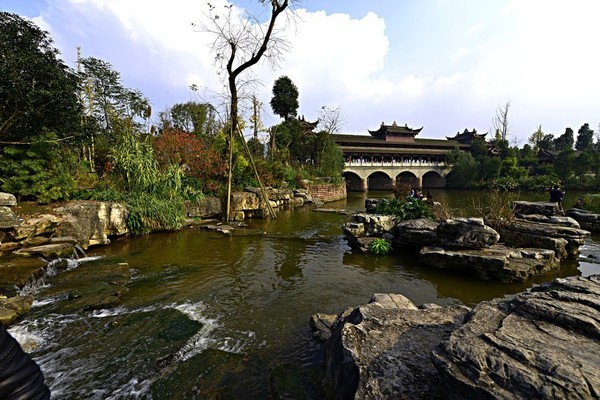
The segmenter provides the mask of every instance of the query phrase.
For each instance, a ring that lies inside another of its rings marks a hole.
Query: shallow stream
[[[194,228],[171,233],[152,234],[140,238],[115,240],[110,246],[92,249],[88,253],[89,258],[76,267],[46,279],[42,287],[38,287],[34,307],[24,320],[9,329],[41,366],[55,399],[176,399],[213,398],[218,399],[323,398],[329,395],[321,385],[322,377],[320,344],[311,338],[309,317],[316,312],[336,313],[349,306],[366,303],[374,292],[402,293],[417,304],[428,303],[473,305],[483,300],[510,295],[558,276],[600,273],[600,265],[581,262],[566,262],[559,272],[525,284],[508,284],[480,281],[475,278],[419,267],[416,254],[410,253],[382,257],[353,253],[341,235],[341,224],[350,218],[341,214],[316,212],[309,206],[282,212],[276,220],[250,220],[247,228],[237,229],[229,236]],[[452,208],[465,208],[473,192],[439,192],[434,192],[435,199],[444,198]],[[348,200],[326,205],[333,208],[363,210],[366,193],[350,193]],[[600,254],[600,241],[591,240],[582,250],[582,254]],[[114,305],[106,309],[97,309],[97,303]],[[369,196],[390,196],[386,193],[370,193]],[[110,293],[121,292],[120,302]]]

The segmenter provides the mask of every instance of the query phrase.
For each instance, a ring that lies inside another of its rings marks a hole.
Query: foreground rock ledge
[[[600,274],[588,277],[572,277],[553,281],[507,299],[499,299],[483,302],[470,311],[462,306],[443,307],[428,305],[417,308],[401,295],[375,295],[371,303],[343,311],[331,325],[331,338],[325,342],[326,379],[339,399],[374,399],[397,398],[426,399],[509,399],[534,398],[589,399],[600,398]]]

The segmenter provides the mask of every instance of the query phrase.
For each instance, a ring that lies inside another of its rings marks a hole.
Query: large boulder
[[[333,327],[331,338],[326,342],[325,349],[326,380],[335,392],[335,399],[375,399],[398,398],[423,399],[443,398],[444,391],[441,379],[431,360],[431,352],[442,340],[447,339],[453,330],[460,326],[468,309],[462,306],[420,309],[403,296],[379,294],[374,297],[371,303],[348,310],[342,313]]]
[[[444,246],[450,247],[479,249],[488,246],[492,246],[498,242],[500,236],[495,230],[490,227],[485,225],[482,218],[456,218],[445,220],[440,222],[436,230],[439,243]]]
[[[338,399],[382,399],[386,398],[435,399],[597,399],[600,389],[600,275],[586,277],[574,277],[559,279],[511,297],[482,302],[472,310],[459,306],[447,307],[424,305],[416,309],[410,302],[398,301],[399,295],[383,295],[369,304],[344,310],[332,325],[329,318],[327,324],[331,326],[331,338],[325,342],[326,379]]]
[[[457,218],[436,222],[425,219],[419,219],[404,221],[397,224],[392,231],[394,237],[393,242],[395,245],[406,246],[426,246],[431,245],[461,248],[473,248],[477,249],[496,244],[500,236],[495,230],[485,224],[482,218]]]
[[[445,398],[458,399],[594,399],[600,396],[600,275],[586,277],[575,277],[560,279],[534,288],[509,299],[499,299],[479,304],[467,317],[465,324],[454,331],[433,353],[433,360],[445,383]]]
[[[185,207],[187,216],[191,218],[216,218],[222,216],[222,202],[221,198],[212,196],[207,196],[201,199],[191,202],[186,203]]]
[[[51,236],[62,221],[60,217],[50,214],[43,214],[38,216],[26,219],[20,226],[16,228],[15,240],[19,241],[36,236]]]
[[[452,249],[440,247],[428,246],[421,248],[419,261],[428,266],[443,269],[452,269],[471,273],[481,278],[503,281],[525,281],[536,275],[544,273],[560,267],[560,263],[553,250],[543,249],[521,248],[510,248],[500,245],[496,245],[481,249]]]
[[[12,229],[17,227],[23,222],[9,207],[5,206],[0,206],[0,229]]]
[[[17,205],[17,201],[15,196],[12,194],[4,192],[0,192],[0,206],[12,207]]]
[[[439,223],[428,219],[415,219],[400,222],[395,226],[392,232],[394,237],[393,242],[395,245],[402,246],[423,246],[437,244],[438,242],[437,229]]]
[[[524,247],[543,248],[553,250],[558,258],[562,259],[566,258],[575,259],[579,256],[579,247],[585,243],[586,238],[590,236],[590,232],[580,229],[559,225],[544,223],[533,222],[521,219],[516,219],[510,222],[496,226],[496,230],[500,233],[501,241],[507,245],[515,247]]]
[[[385,233],[389,233],[395,225],[395,217],[390,215],[371,214],[363,213],[359,213],[354,216],[354,220],[355,222],[364,224],[365,228],[365,232],[367,236],[379,236]]]
[[[572,218],[578,222],[581,228],[595,233],[600,232],[600,214],[592,213],[586,210],[573,208],[567,211],[567,216]]]
[[[63,221],[56,230],[54,236],[63,236],[74,237],[81,246],[85,249],[91,246],[109,244],[111,236],[121,236],[127,234],[128,230],[126,225],[127,213],[125,206],[119,203],[111,202],[85,201],[68,202],[65,206],[55,209],[63,217]]]

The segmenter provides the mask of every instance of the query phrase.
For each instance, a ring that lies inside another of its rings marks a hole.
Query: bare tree
[[[249,14],[238,18],[232,4],[224,7],[224,12],[220,13],[214,6],[209,3],[208,23],[202,25],[201,30],[214,34],[215,38],[212,47],[217,65],[226,73],[226,83],[229,93],[229,170],[227,199],[226,220],[229,221],[232,174],[232,161],[234,135],[238,133],[239,117],[239,90],[250,81],[241,79],[243,74],[263,58],[267,59],[272,65],[276,65],[282,54],[287,48],[287,42],[279,35],[275,28],[277,20],[288,7],[291,0],[259,0],[261,4],[270,4],[270,17],[265,25],[261,24],[257,18]]]
[[[497,132],[499,132],[502,140],[507,140],[509,133],[510,128],[508,120],[508,117],[510,105],[510,101],[503,106],[498,106],[496,111],[496,115],[493,122],[494,127]]]
[[[330,134],[336,133],[340,131],[346,122],[344,114],[339,106],[336,107],[322,106],[320,111],[318,112],[319,120],[319,126],[321,130],[325,131]]]

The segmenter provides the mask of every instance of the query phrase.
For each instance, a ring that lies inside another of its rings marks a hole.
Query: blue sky
[[[484,132],[492,129],[497,108],[510,101],[509,122],[512,141],[522,146],[540,124],[544,133],[562,134],[567,126],[577,131],[584,122],[597,132],[600,121],[600,58],[598,51],[600,4],[597,0],[418,0],[409,1],[389,0],[363,1],[338,0],[308,1],[297,3],[295,23],[286,27],[285,35],[291,46],[276,70],[262,64],[253,69],[254,78],[263,83],[254,89],[264,105],[263,118],[266,126],[279,122],[268,107],[273,83],[281,75],[288,75],[300,90],[300,114],[314,120],[321,106],[340,107],[346,121],[341,132],[366,134],[383,122],[425,126],[419,137],[441,138],[469,128]],[[140,90],[149,97],[156,112],[198,96],[189,91],[190,84],[197,84],[203,98],[214,100],[222,88],[209,48],[212,38],[206,33],[193,30],[190,23],[201,21],[206,10],[206,1],[178,0],[151,2],[140,0],[1,0],[0,9],[31,18],[50,33],[65,62],[74,66],[77,45],[81,46],[83,55],[97,57],[109,62],[120,72],[126,86]],[[257,0],[234,1],[236,6],[260,15],[261,11]],[[213,5],[223,6],[224,0],[210,0]]]

